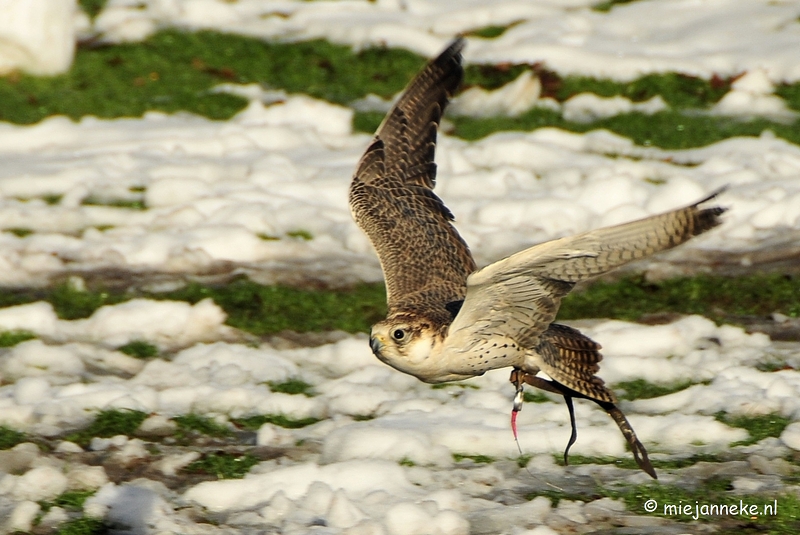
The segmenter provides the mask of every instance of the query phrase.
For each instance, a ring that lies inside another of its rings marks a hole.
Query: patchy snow
[[[652,0],[618,5],[606,13],[590,10],[596,0],[538,1],[507,0],[502,2],[421,0],[354,0],[331,2],[252,0],[111,0],[94,22],[94,30],[110,41],[142,40],[162,26],[217,30],[273,39],[305,40],[320,38],[361,48],[377,45],[406,48],[428,57],[435,55],[455,35],[494,25],[511,27],[496,39],[469,37],[466,58],[470,63],[542,63],[562,74],[580,74],[628,81],[647,73],[675,71],[707,78],[717,75],[727,77],[762,68],[772,82],[800,80],[800,63],[793,52],[800,43],[800,32],[797,27],[798,1],[775,2],[768,0],[721,0],[709,3],[692,0]]]
[[[99,373],[89,366],[89,349],[100,350],[102,338],[83,346],[65,337],[60,344],[44,345],[36,339],[6,350],[0,356],[6,385],[0,387],[0,423],[47,436],[86,423],[98,408],[134,408],[152,414],[142,427],[155,434],[172,416],[193,413],[212,416],[223,423],[229,418],[261,414],[283,414],[291,418],[318,417],[320,423],[294,430],[269,425],[258,432],[258,444],[285,447],[301,440],[320,444],[320,455],[310,460],[268,460],[254,467],[244,479],[200,483],[189,487],[179,500],[223,516],[231,526],[302,526],[320,519],[338,530],[360,525],[400,533],[469,533],[469,511],[485,508],[480,497],[489,489],[517,488],[528,478],[564,469],[552,465],[552,455],[561,453],[569,435],[568,412],[560,400],[526,404],[518,419],[520,444],[525,453],[535,455],[528,468],[534,476],[521,472],[506,473],[491,464],[466,470],[454,467],[453,454],[490,456],[501,461],[519,455],[509,427],[511,389],[506,369],[492,372],[461,385],[434,388],[384,366],[372,357],[365,336],[359,335],[317,347],[277,350],[266,343],[254,348],[231,342],[197,343],[168,358],[154,358],[135,370],[112,370]],[[648,326],[615,321],[580,322],[577,326],[604,346],[603,376],[612,383],[640,378],[658,382],[679,380],[708,381],[665,397],[620,403],[650,454],[680,454],[686,451],[725,452],[731,443],[748,438],[747,432],[714,420],[717,410],[746,415],[776,413],[792,419],[800,418],[800,372],[791,369],[768,374],[753,368],[776,350],[767,337],[693,316],[666,325]],[[0,503],[13,504],[15,525],[23,525],[30,515],[26,503],[50,499],[69,487],[101,489],[84,506],[86,513],[131,526],[139,534],[152,527],[194,526],[176,507],[176,496],[147,479],[124,485],[110,483],[99,466],[88,476],[35,462],[39,452],[20,445],[0,459],[0,464],[32,467],[0,478]],[[579,437],[571,452],[578,455],[627,457],[626,446],[615,424],[594,403],[576,401]],[[92,440],[90,450],[105,451],[120,464],[151,457],[142,440],[119,437]],[[315,397],[271,392],[266,382],[299,378],[314,385]],[[85,322],[112,311],[121,325],[135,322],[140,311],[126,303],[102,308]],[[160,459],[154,469],[171,476],[198,456],[182,454]],[[797,448],[796,426],[789,426],[781,439],[788,447]],[[39,359],[29,371],[14,364],[26,353]],[[440,531],[402,531],[412,525],[436,525]],[[172,303],[139,302],[139,307]],[[39,315],[48,315],[47,307],[37,307]],[[22,370],[15,375],[5,375],[7,369]],[[573,469],[577,475],[588,469],[580,466]]]
[[[64,273],[109,269],[180,274],[239,269],[259,273],[263,280],[290,280],[304,275],[341,284],[381,280],[379,266],[367,239],[352,221],[346,201],[349,178],[370,136],[349,133],[350,110],[302,96],[293,96],[267,107],[256,101],[231,121],[219,122],[182,114],[171,116],[151,112],[143,119],[100,120],[88,117],[76,123],[57,116],[32,126],[0,125],[0,151],[6,163],[0,173],[0,227],[31,229],[30,235],[0,234],[1,281],[6,285],[40,285]],[[499,133],[473,143],[442,135],[437,154],[439,170],[437,192],[456,215],[456,224],[482,265],[539,242],[653,214],[693,202],[725,184],[731,186],[717,201],[730,208],[721,227],[665,257],[676,259],[700,250],[754,255],[794,236],[800,228],[800,148],[775,137],[729,139],[704,148],[676,151],[637,147],[628,140],[602,130],[578,135],[548,128],[527,133]],[[82,203],[133,200],[143,197],[147,210],[136,210]],[[311,240],[292,237],[298,230],[311,234]],[[47,204],[45,197],[60,194],[60,202]]]
[[[643,483],[648,476],[607,465],[556,466],[569,436],[568,412],[560,399],[526,404],[518,419],[520,447],[532,457],[523,471],[509,427],[512,389],[505,369],[459,385],[434,388],[384,366],[371,355],[365,335],[348,335],[325,345],[290,349],[246,336],[224,325],[225,313],[211,301],[190,304],[140,299],[101,308],[85,320],[65,321],[44,302],[0,309],[0,330],[25,329],[39,337],[0,351],[0,424],[46,438],[86,425],[100,409],[134,409],[147,412],[140,437],[172,437],[175,416],[196,413],[228,426],[231,418],[270,414],[321,420],[298,430],[267,423],[248,437],[256,450],[284,452],[254,466],[244,479],[198,482],[176,492],[157,478],[174,478],[201,453],[169,450],[161,457],[141,438],[95,438],[87,449],[57,438],[52,456],[29,442],[0,452],[0,529],[29,531],[40,514],[40,526],[55,527],[74,514],[54,506],[44,515],[39,503],[70,489],[97,490],[82,512],[138,533],[235,533],[259,531],[375,535],[496,533],[550,535],[613,519],[614,526],[653,526],[663,520],[627,512],[623,502],[606,498],[589,503],[521,498],[531,493],[601,480]],[[335,284],[381,280],[381,270],[366,237],[352,223],[346,201],[349,178],[371,136],[351,133],[352,110],[302,96],[229,85],[218,88],[253,100],[247,109],[224,123],[184,114],[149,113],[142,119],[51,118],[31,126],[0,124],[0,228],[33,231],[0,233],[0,285],[39,287],[66,276],[77,289],[92,272],[132,273],[145,284],[166,284],[157,275],[246,273],[263,282],[317,280]],[[615,6],[608,14],[589,10],[590,0],[494,3],[413,1],[111,0],[90,29],[87,17],[78,17],[74,31],[114,41],[138,40],[162,27],[210,28],[278,39],[324,38],[361,47],[385,43],[433,56],[455,33],[496,24],[513,26],[497,39],[468,38],[467,62],[542,62],[555,71],[628,80],[649,72],[676,71],[705,77],[742,75],[712,113],[792,118],[774,92],[777,82],[799,80],[797,2],[652,0]],[[437,192],[457,216],[457,226],[482,265],[535,243],[668,210],[729,185],[718,203],[731,208],[718,229],[647,265],[713,262],[726,257],[746,266],[791,253],[800,235],[800,148],[766,132],[759,138],[731,138],[703,148],[675,151],[636,146],[629,140],[602,130],[579,135],[548,128],[526,133],[501,132],[475,143],[440,135]],[[750,416],[775,413],[800,420],[800,371],[761,372],[756,366],[783,354],[797,360],[797,345],[782,346],[763,336],[694,316],[655,326],[600,320],[575,325],[604,346],[601,376],[610,384],[637,379],[699,383],[671,395],[619,403],[653,458],[732,451],[748,456],[749,463],[722,463],[740,490],[769,488],[774,474],[792,473],[784,457],[800,447],[800,428],[795,421],[780,435],[749,446],[730,446],[748,435],[713,418],[718,411]],[[465,93],[453,108],[467,114],[516,114],[532,105],[546,105],[578,119],[630,111],[657,112],[665,103],[577,96],[563,105],[539,99],[538,80],[528,75],[497,91]],[[610,418],[591,402],[575,401],[579,437],[571,452],[586,456],[629,457],[624,440]],[[132,358],[116,350],[134,339],[156,344],[162,353],[149,361]],[[313,397],[272,391],[268,384],[298,378],[313,385]],[[111,469],[113,462],[132,470],[151,461],[151,472],[121,484]],[[697,465],[683,470],[658,470],[662,481],[673,484],[709,468]],[[494,457],[494,462],[455,461],[453,454]],[[108,206],[119,201],[144,201],[145,210]],[[105,456],[92,467],[74,460],[83,455]],[[384,110],[389,103],[370,98],[358,104]]]
[[[0,0],[0,11],[3,15],[0,19],[0,75],[6,75],[16,70],[21,70],[38,75],[53,75],[62,73],[68,70],[72,62],[75,48],[75,29],[89,25],[88,18],[82,13],[78,13],[75,0]]]

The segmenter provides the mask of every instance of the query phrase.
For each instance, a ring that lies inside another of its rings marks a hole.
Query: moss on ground
[[[80,6],[87,14],[91,18],[96,17],[99,13],[105,6],[108,0],[77,0]]]
[[[495,462],[496,459],[490,456],[484,455],[473,455],[457,453],[453,453],[452,455],[454,462],[459,462],[467,459],[472,461],[477,464],[489,464]]]
[[[292,395],[304,395],[308,397],[314,397],[313,388],[314,386],[300,379],[294,378],[281,382],[269,382],[267,383],[271,391],[274,392],[284,393]]]
[[[647,282],[640,276],[628,277],[615,282],[595,282],[584,291],[571,293],[563,301],[558,318],[563,319],[596,318],[601,317],[634,321],[647,314],[666,312],[686,314],[700,314],[719,322],[734,323],[737,316],[767,316],[777,311],[792,317],[800,316],[800,277],[775,274],[755,274],[738,277],[728,277],[705,275],[670,279],[653,283]]]
[[[111,118],[143,115],[148,110],[168,112],[187,111],[215,119],[228,119],[247,105],[245,98],[210,90],[219,83],[258,84],[268,88],[303,94],[345,105],[372,93],[387,99],[402,89],[427,60],[406,50],[373,47],[354,53],[349,47],[320,40],[292,43],[267,42],[254,38],[210,31],[188,32],[171,29],[160,31],[143,42],[80,47],[70,72],[56,77],[37,77],[18,73],[0,78],[0,120],[23,124],[35,123],[51,115],[64,115],[77,119],[87,115]],[[606,97],[620,95],[639,102],[660,94],[671,109],[652,115],[630,113],[586,123],[569,122],[552,110],[535,109],[515,118],[498,117],[485,119],[453,117],[454,133],[466,139],[478,139],[501,130],[529,130],[550,125],[579,133],[604,128],[633,139],[638,145],[677,149],[705,145],[732,136],[758,136],[766,129],[794,143],[800,142],[800,127],[762,119],[744,120],[700,115],[696,110],[708,108],[730,89],[731,79],[714,78],[706,80],[677,73],[650,74],[629,82],[574,76],[562,77],[537,65],[468,65],[465,70],[465,87],[477,85],[492,90],[516,78],[524,70],[533,68],[543,81],[543,95],[563,101],[578,93],[590,92]],[[353,125],[359,131],[373,132],[383,114],[357,113]],[[794,109],[800,109],[800,83],[780,86],[777,91]],[[143,210],[141,201],[117,200],[111,205]],[[487,36],[499,34],[505,27],[491,27],[476,31]],[[87,11],[94,12],[97,2],[88,2]]]
[[[225,426],[218,423],[213,419],[207,416],[192,413],[173,417],[172,420],[176,422],[178,429],[175,436],[180,440],[185,440],[190,433],[194,433],[209,436],[222,438],[232,436],[233,434],[232,430]]]
[[[21,330],[14,330],[10,331],[4,331],[0,332],[0,347],[12,347],[22,342],[36,338],[35,334],[29,331]]]
[[[81,517],[76,519],[70,520],[59,526],[55,533],[58,535],[99,535],[109,533],[109,529],[101,519],[90,517]]]
[[[0,450],[4,450],[12,448],[17,445],[26,441],[26,435],[23,433],[8,427],[0,425]]]
[[[424,58],[403,50],[373,47],[356,53],[348,47],[320,40],[294,43],[265,42],[259,39],[211,31],[187,32],[169,29],[159,32],[142,42],[79,48],[69,73],[49,78],[18,74],[0,79],[0,119],[21,124],[33,123],[51,115],[62,114],[76,119],[88,115],[103,117],[140,116],[151,109],[166,112],[188,111],[214,119],[227,119],[245,107],[247,100],[228,94],[210,92],[213,86],[226,82],[242,84],[254,83],[343,104],[371,93],[388,97],[399,91],[424,63]]]
[[[160,353],[158,347],[150,343],[143,340],[134,340],[126,344],[117,348],[117,350],[125,354],[136,358],[145,359],[151,358],[156,356]]]
[[[592,464],[593,465],[613,465],[623,469],[640,470],[632,456],[618,457],[599,457],[576,455],[569,455],[569,465],[572,466]],[[720,456],[712,454],[696,454],[688,457],[676,459],[650,459],[653,467],[659,470],[673,470],[688,467],[700,462],[711,462],[718,463],[724,461]],[[554,458],[557,464],[563,464],[563,456],[555,453]]]
[[[277,414],[268,414],[266,415],[256,415],[248,417],[238,418],[231,419],[231,422],[235,425],[246,430],[257,431],[263,425],[268,423],[282,427],[292,429],[302,428],[320,421],[319,419],[311,417],[305,418],[292,418],[285,415]]]
[[[688,380],[680,381],[667,384],[658,384],[647,381],[643,379],[635,379],[635,380],[616,383],[613,388],[617,392],[624,389],[624,393],[618,397],[625,400],[648,399],[663,396],[678,392],[698,383]]]
[[[133,410],[122,410],[112,409],[100,411],[90,425],[79,431],[66,435],[64,439],[78,444],[85,447],[94,437],[107,438],[119,435],[132,436],[141,424],[147,418],[147,414],[141,411]]]
[[[52,507],[57,506],[65,509],[69,511],[78,511],[82,509],[85,502],[88,498],[96,493],[96,490],[71,490],[63,493],[52,500],[39,502],[43,512],[46,513]]]
[[[0,290],[0,308],[43,300],[51,303],[60,318],[69,320],[88,317],[101,306],[115,304],[139,297],[195,303],[209,297],[228,314],[227,324],[257,335],[269,335],[285,330],[308,332],[339,330],[350,332],[368,332],[372,324],[386,316],[384,284],[363,284],[345,290],[321,290],[261,285],[241,277],[224,286],[216,286],[192,283],[179,290],[165,293],[123,292],[100,289],[80,290],[69,284],[63,284],[50,289]],[[598,317],[635,321],[649,314],[660,313],[700,314],[722,323],[735,323],[739,316],[767,316],[777,311],[794,318],[800,316],[800,278],[775,274],[757,274],[732,278],[704,275],[649,283],[640,276],[629,277],[613,282],[596,282],[583,291],[570,294],[563,300],[558,319],[563,320]]]
[[[593,10],[601,12],[606,12],[610,11],[613,7],[617,5],[630,3],[637,0],[606,0],[593,5],[592,8]]]
[[[747,445],[754,444],[767,437],[779,437],[792,420],[777,414],[755,415],[756,416],[744,415],[732,415],[723,411],[714,415],[717,420],[730,426],[745,429],[750,435],[749,439],[737,443],[734,445]]]
[[[185,471],[193,473],[204,473],[215,476],[219,479],[238,479],[243,478],[252,467],[260,462],[258,458],[249,454],[240,455],[223,452],[216,452],[203,455],[201,458],[191,463],[184,468]]]

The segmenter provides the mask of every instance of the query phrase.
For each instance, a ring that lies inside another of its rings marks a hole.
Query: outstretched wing
[[[443,110],[462,80],[461,52],[465,42],[458,38],[438,57],[430,62],[412,81],[381,124],[373,141],[359,163],[350,187],[349,201],[354,219],[370,239],[377,252],[385,276],[389,313],[411,310],[421,314],[435,302],[438,309],[433,315],[448,316],[444,304],[464,298],[466,277],[476,268],[469,249],[450,222],[454,219],[451,213],[433,192],[436,174],[434,159],[437,132]]]
[[[463,306],[450,327],[449,336],[464,329],[459,338],[467,333],[478,339],[500,335],[513,339],[521,346],[534,350],[541,341],[541,336],[555,318],[562,298],[571,290],[575,283],[606,272],[630,262],[676,246],[720,224],[719,216],[726,210],[720,207],[701,209],[699,205],[715,197],[719,191],[695,204],[669,212],[620,225],[599,229],[537,245],[488,266],[470,275],[467,282],[467,294]],[[543,362],[542,369],[557,381],[570,385],[561,372]]]

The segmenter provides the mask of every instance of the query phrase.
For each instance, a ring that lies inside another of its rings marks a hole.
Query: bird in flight
[[[517,390],[511,421],[516,436],[515,417],[521,406],[523,383],[565,396],[573,432],[563,458],[577,437],[572,402],[573,397],[590,399],[606,411],[619,426],[640,468],[657,478],[646,451],[618,406],[614,394],[597,375],[601,358],[600,345],[573,328],[553,323],[562,299],[579,282],[678,245],[718,225],[724,207],[700,208],[719,192],[686,207],[620,225],[599,229],[538,244],[478,270],[468,247],[451,222],[455,217],[433,191],[436,177],[435,151],[437,132],[444,109],[463,78],[461,51],[465,42],[459,37],[420,71],[387,114],[358,165],[349,189],[350,209],[357,224],[367,234],[378,255],[385,278],[388,309],[387,318],[373,325],[370,336],[371,351],[384,363],[430,384],[467,379],[497,368],[512,367],[511,380]]]

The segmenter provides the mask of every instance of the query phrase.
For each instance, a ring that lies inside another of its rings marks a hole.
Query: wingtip
[[[463,34],[459,34],[451,40],[450,44],[448,45],[447,50],[452,50],[456,52],[462,52],[466,45],[466,39]]]
[[[454,58],[460,63],[462,59],[462,53],[466,45],[466,41],[463,35],[459,35],[454,38],[442,52],[439,56],[439,58]]]
[[[713,191],[708,195],[695,203],[694,206],[698,206],[718,197],[719,196],[724,193],[729,189],[729,185],[727,184],[720,187]],[[727,208],[722,209],[727,211]]]
[[[729,207],[721,206],[713,206],[706,208],[699,208],[699,205],[706,203],[716,198],[727,190],[729,186],[725,185],[717,189],[707,196],[695,203],[692,207],[697,210],[696,215],[696,224],[692,235],[697,235],[717,226],[722,223],[720,216],[729,210]]]

